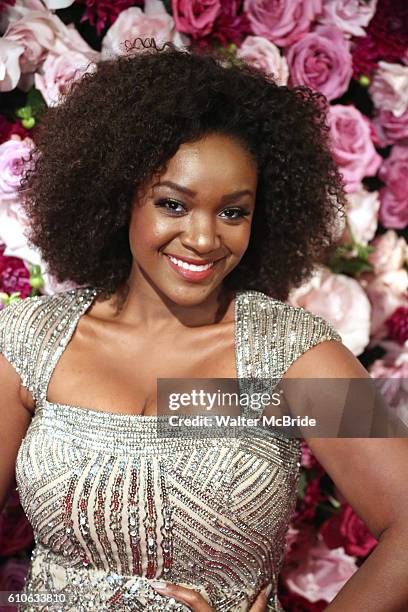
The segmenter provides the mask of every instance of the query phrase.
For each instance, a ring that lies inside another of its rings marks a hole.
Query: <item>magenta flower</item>
[[[5,245],[0,245],[0,291],[10,294],[15,292],[19,292],[21,298],[26,298],[31,294],[30,275],[29,271],[22,260],[16,257],[4,256]]]
[[[395,340],[398,344],[403,345],[408,339],[408,307],[404,306],[399,306],[394,312],[385,322],[388,330],[388,336],[391,340]]]
[[[129,7],[143,4],[143,0],[76,0],[76,4],[85,4],[86,7],[81,19],[81,23],[87,21],[93,26],[95,26],[98,36],[100,36],[103,29],[112,25],[120,13]]]

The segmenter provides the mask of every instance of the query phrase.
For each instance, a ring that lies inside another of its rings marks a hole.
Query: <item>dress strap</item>
[[[81,315],[91,303],[97,292],[96,288],[86,287],[66,291],[47,296],[44,295],[26,298],[12,303],[0,311],[0,351],[14,368],[21,378],[22,385],[28,389],[36,402],[45,400],[49,381],[53,370],[72,334]]]

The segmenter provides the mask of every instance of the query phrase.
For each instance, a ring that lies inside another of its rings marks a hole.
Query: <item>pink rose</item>
[[[278,85],[287,85],[289,73],[286,59],[280,55],[280,51],[276,45],[265,38],[258,36],[247,36],[238,50],[236,54],[239,59],[243,60],[247,63],[252,64],[264,71],[267,74],[272,74]]]
[[[117,55],[126,54],[126,48],[125,41],[129,41],[128,44],[133,42],[138,37],[154,37],[157,44],[161,45],[165,42],[169,41],[181,47],[188,44],[188,39],[176,31],[173,19],[167,12],[163,4],[160,0],[146,0],[144,11],[138,7],[131,7],[121,12],[118,16],[114,23],[109,29],[103,39],[102,44],[101,58],[106,59]]]
[[[383,273],[398,270],[408,263],[408,245],[404,238],[399,236],[394,230],[388,230],[383,234],[375,237],[370,244],[375,250],[368,255],[369,263],[373,265],[375,274],[379,275]]]
[[[398,143],[402,145],[408,145],[408,108],[401,116],[397,117],[390,111],[381,109],[373,119],[373,124],[375,128],[380,146],[384,147],[390,144]]]
[[[360,184],[356,191],[347,194],[347,205],[346,209],[348,222],[354,239],[358,242],[365,245],[374,237],[377,227],[378,212],[380,207],[379,195],[377,191],[369,192]]]
[[[7,40],[3,36],[0,40],[0,92],[7,92],[13,90],[18,84],[21,74],[19,63],[19,59],[24,51],[24,47],[11,40]]]
[[[363,28],[367,26],[374,15],[376,8],[377,0],[323,0],[323,9],[322,14],[317,17],[320,23],[336,25],[346,36],[365,36],[366,32]]]
[[[403,65],[379,61],[378,65],[379,67],[375,74],[369,89],[370,94],[376,107],[380,109],[391,111],[396,117],[400,117],[407,110],[408,104],[408,67]]]
[[[381,204],[380,213],[379,217],[382,224],[387,228],[403,229],[408,223],[408,183],[406,179],[408,171],[408,148],[400,145],[396,145],[392,147],[390,156],[384,161],[379,171],[378,176],[387,185],[380,190]]]
[[[60,96],[64,96],[69,91],[69,87],[72,81],[80,78],[83,74],[95,71],[97,67],[95,63],[89,60],[86,56],[78,52],[68,51],[61,55],[56,55],[49,53],[39,72],[35,74],[35,87],[40,90],[48,106],[52,106],[58,104],[60,100]]]
[[[347,555],[342,547],[334,549],[329,549],[322,539],[316,545],[309,549],[307,557],[300,561],[295,569],[291,569],[284,573],[284,581],[289,589],[313,602],[323,599],[328,602],[332,601],[343,586],[351,577],[357,569],[355,558]]]
[[[339,513],[328,519],[322,524],[320,532],[327,546],[332,549],[342,546],[348,555],[366,557],[377,544],[377,540],[373,536],[365,524],[354,511],[350,505],[346,502]]]
[[[356,355],[362,354],[369,341],[370,321],[370,304],[365,292],[359,283],[354,279],[348,276],[340,274],[334,274],[327,268],[320,266],[311,279],[300,287],[293,290],[289,296],[289,303],[295,306],[300,306],[322,317],[331,323],[341,336],[343,343]]]
[[[0,207],[6,202],[16,202],[19,198],[18,189],[24,168],[34,144],[30,137],[23,140],[15,134],[11,139],[5,142],[0,145]]]
[[[333,156],[339,167],[344,178],[346,191],[350,192],[356,189],[364,177],[375,175],[383,159],[375,150],[371,137],[369,120],[356,108],[351,105],[330,105],[328,115],[328,121],[330,126],[333,152]]]
[[[389,405],[394,411],[395,415],[403,421],[408,427],[408,341],[402,346],[393,341],[387,340],[377,343],[387,351],[382,359],[377,359],[369,368],[370,375],[374,378],[378,379],[378,386],[381,393],[387,401]]]
[[[292,0],[289,2],[286,0],[244,0],[244,12],[246,13],[252,27],[254,34],[265,37],[279,46],[287,46],[299,40],[304,34],[310,30],[310,25],[321,11],[322,5],[322,0]]]
[[[222,11],[221,0],[196,0],[192,2],[189,0],[172,0],[172,11],[177,30],[191,35],[194,39],[203,37],[211,33],[215,21]]]
[[[318,26],[314,31],[307,34],[288,49],[286,55],[289,67],[291,83],[295,85],[305,85],[324,94],[329,101],[339,97],[347,90],[352,74],[352,59],[349,49],[349,44],[339,29],[334,26]]]
[[[387,334],[387,330],[385,325],[385,321],[398,307],[406,304],[408,287],[408,273],[406,269],[401,269],[394,271],[386,272],[377,276],[371,273],[365,273],[360,276],[360,282],[366,293],[371,304],[371,334],[376,341],[381,338],[384,338]]]

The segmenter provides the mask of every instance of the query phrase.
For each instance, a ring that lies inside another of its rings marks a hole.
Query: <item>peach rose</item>
[[[153,37],[158,45],[162,45],[165,42],[169,41],[180,47],[188,45],[189,39],[184,35],[176,31],[173,18],[167,12],[163,4],[160,0],[145,0],[144,12],[140,7],[131,7],[121,12],[114,23],[107,32],[102,41],[102,45],[101,56],[103,60],[116,55],[126,54],[126,48],[125,41],[133,42],[136,37]]]
[[[17,85],[21,75],[21,71],[19,63],[19,59],[24,52],[24,47],[12,40],[8,40],[3,37],[0,40],[0,92],[7,92],[13,90]]]
[[[388,272],[398,270],[408,263],[408,245],[404,238],[399,236],[394,230],[388,230],[383,234],[374,238],[370,245],[375,249],[368,256],[369,263],[373,265],[375,274],[378,275]]]
[[[280,51],[276,45],[265,38],[260,36],[247,36],[238,50],[236,54],[238,58],[243,60],[247,63],[252,64],[263,70],[267,74],[272,74],[278,85],[287,85],[289,73],[286,59],[280,55]]]
[[[15,0],[14,5],[5,5],[0,15],[0,32],[4,33],[8,26],[21,18],[31,11],[38,11],[48,12],[41,0]]]
[[[40,72],[35,74],[35,87],[40,90],[48,106],[52,106],[58,104],[60,100],[60,96],[62,97],[68,92],[70,83],[79,78],[87,72],[95,71],[97,68],[96,64],[80,52],[68,51],[61,55],[56,55],[49,53],[41,68]]]
[[[396,308],[407,304],[408,280],[408,273],[406,269],[402,269],[386,272],[377,276],[371,273],[365,273],[361,275],[360,282],[366,293],[371,304],[371,330],[372,340],[378,341],[378,339],[386,337],[387,331],[385,324],[385,320],[392,315]]]
[[[38,70],[50,52],[56,55],[65,53],[69,50],[75,52],[82,53],[91,60],[98,61],[99,53],[93,50],[81,37],[72,23],[68,27],[55,15],[44,10],[40,11],[29,11],[19,20],[10,23],[4,35],[4,40],[9,40],[21,45],[24,51],[19,60],[21,76],[18,86],[25,91],[31,88],[34,83],[33,73]]]
[[[369,92],[376,108],[391,111],[396,117],[400,117],[406,110],[408,106],[408,67],[399,64],[380,61],[378,63],[379,68],[376,72],[369,88]]]
[[[360,184],[355,192],[347,194],[347,202],[346,211],[348,220],[354,239],[358,242],[365,245],[373,238],[377,229],[378,221],[378,213],[380,205],[379,195],[377,191],[369,192]]]
[[[362,354],[369,341],[370,321],[371,308],[369,301],[365,292],[359,283],[353,278],[340,274],[333,274],[327,267],[319,266],[310,281],[292,291],[289,296],[289,303],[301,307],[322,317],[332,324],[339,333],[345,346],[356,355]]]
[[[365,36],[366,32],[363,28],[368,25],[376,10],[377,0],[323,0],[323,7],[322,14],[317,17],[318,22],[328,24],[334,24],[347,36]]]

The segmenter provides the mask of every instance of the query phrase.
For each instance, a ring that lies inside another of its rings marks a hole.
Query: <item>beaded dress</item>
[[[261,426],[256,434],[223,437],[201,437],[194,431],[180,439],[159,435],[158,423],[167,416],[125,415],[47,401],[47,388],[53,371],[81,318],[99,293],[95,287],[82,287],[47,296],[37,296],[17,301],[0,311],[0,350],[17,371],[24,386],[30,390],[36,402],[36,410],[17,454],[16,477],[21,503],[34,532],[35,544],[23,593],[57,593],[69,603],[24,603],[18,609],[33,612],[56,610],[73,611],[190,610],[188,606],[154,590],[148,583],[160,579],[197,589],[217,612],[247,612],[263,586],[273,583],[267,610],[283,612],[277,596],[277,581],[283,559],[286,532],[295,506],[300,464],[300,439],[288,438]],[[257,291],[239,291],[235,300],[235,347],[237,379],[279,379],[300,355],[321,341],[342,338],[328,322],[306,310],[286,304]]]

